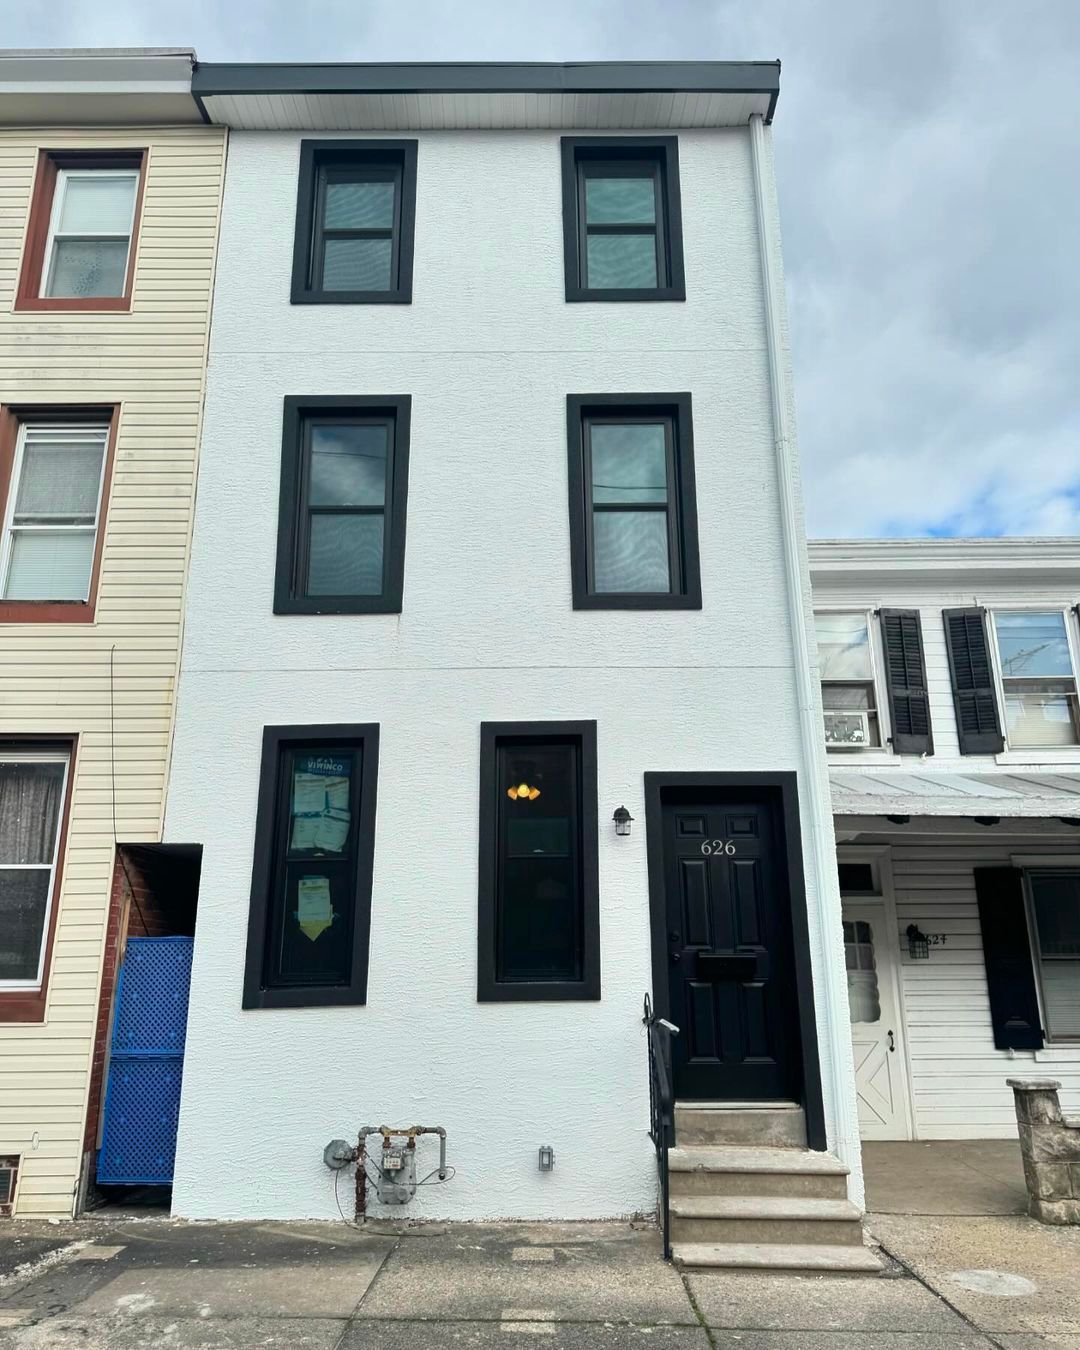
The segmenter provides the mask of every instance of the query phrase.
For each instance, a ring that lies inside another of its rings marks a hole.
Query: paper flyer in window
[[[314,838],[314,845],[317,849],[329,852],[341,852],[347,842],[351,818],[349,811],[336,811],[328,810],[320,819]]]
[[[324,876],[306,876],[299,879],[298,886],[296,918],[300,929],[311,941],[315,941],[332,923],[334,918],[329,879]]]
[[[303,851],[315,848],[315,840],[319,825],[322,818],[321,815],[293,816],[292,831],[289,848],[293,851]]]
[[[293,781],[293,799],[292,810],[294,815],[298,816],[302,815],[321,814],[326,807],[326,779],[320,775],[304,772],[296,772]]]

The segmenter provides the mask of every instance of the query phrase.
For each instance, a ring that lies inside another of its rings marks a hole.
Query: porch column
[[[1031,1216],[1050,1224],[1080,1224],[1080,1120],[1069,1120],[1062,1116],[1058,1095],[1062,1083],[1049,1079],[1010,1079],[1006,1083],[1012,1087]]]

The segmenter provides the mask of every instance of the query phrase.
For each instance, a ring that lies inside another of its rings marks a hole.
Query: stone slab
[[[862,1146],[867,1208],[873,1213],[920,1214],[1025,1214],[1028,1201],[1020,1148],[1018,1140],[987,1140],[983,1141],[866,1141]]]
[[[792,1331],[918,1332],[961,1335],[970,1330],[961,1319],[917,1280],[861,1277],[715,1272],[688,1272],[688,1286],[709,1328],[767,1332]]]
[[[343,1321],[308,1319],[260,1319],[166,1318],[131,1315],[89,1318],[66,1316],[50,1318],[6,1335],[0,1342],[4,1350],[145,1350],[149,1347],[167,1350],[336,1350],[346,1325]]]
[[[662,1260],[657,1231],[636,1229],[627,1224],[508,1224],[504,1225],[454,1225],[442,1232],[403,1236],[358,1310],[358,1318],[375,1320],[445,1318],[455,1321],[501,1321],[507,1309],[541,1310],[543,1317],[522,1320],[633,1323],[659,1325],[688,1324],[696,1321],[677,1271]],[[553,1251],[553,1260],[536,1263],[513,1260],[514,1250],[530,1244]]]
[[[531,1346],[546,1350],[710,1350],[707,1335],[702,1328],[647,1325],[626,1326],[607,1323],[463,1322],[393,1320],[352,1324],[341,1343],[340,1350],[473,1350],[524,1350]]]

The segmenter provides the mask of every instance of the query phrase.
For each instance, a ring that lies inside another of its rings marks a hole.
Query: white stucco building
[[[173,1207],[185,1217],[331,1217],[339,1212],[323,1145],[368,1124],[444,1126],[453,1178],[421,1189],[408,1212],[426,1216],[588,1218],[656,1209],[643,996],[680,1028],[671,1048],[675,1096],[714,1108],[704,1142],[726,1143],[716,1119],[793,1129],[858,1206],[861,1194],[839,905],[802,530],[769,125],[779,89],[776,63],[618,66],[199,66],[192,87],[211,121],[230,128],[201,464],[166,838],[204,848]],[[627,836],[612,821],[620,806],[634,818]],[[539,1147],[554,1149],[554,1168],[538,1170]]]

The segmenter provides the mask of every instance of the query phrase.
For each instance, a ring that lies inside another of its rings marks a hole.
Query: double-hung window
[[[1060,609],[1040,612],[996,610],[992,614],[1004,706],[1007,741],[1010,748],[1047,748],[1073,746],[1080,743],[1080,715],[1078,711],[1077,687],[1066,616]]]
[[[1047,1037],[1051,1040],[1080,1040],[1080,872],[1072,871],[1033,870],[1027,873],[1034,955]]]
[[[600,997],[597,829],[596,728],[593,722],[573,723],[501,723],[481,725],[478,996],[481,1001],[595,999]]]
[[[44,982],[51,914],[55,904],[56,877],[69,762],[68,750],[0,745],[0,995],[40,992]]]
[[[106,477],[110,431],[109,420],[60,421],[30,420],[18,422],[7,485],[0,552],[0,612],[4,602],[49,602],[82,604],[90,600],[98,545]]]
[[[313,400],[289,397],[285,399],[275,612],[312,614],[401,612],[403,590],[410,406],[409,396],[387,398],[336,397]]]
[[[253,1008],[365,1003],[366,995],[378,761],[378,726],[364,725],[267,727],[264,732],[249,923],[243,1007]]]
[[[568,467],[573,604],[575,608],[701,608],[690,394],[642,395],[573,395],[568,398]]]
[[[292,286],[292,303],[407,303],[411,301],[414,227],[417,141],[330,140],[302,142]]]
[[[673,137],[621,138],[562,138],[565,275],[567,301],[678,300],[685,299],[677,139]]]
[[[831,750],[856,750],[881,746],[882,740],[875,688],[875,674],[868,615],[864,612],[854,613],[820,613],[815,615],[820,667],[826,743]]]
[[[130,300],[140,185],[144,167],[142,151],[112,154],[43,152],[32,207],[18,301],[19,308],[127,308]]]

